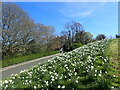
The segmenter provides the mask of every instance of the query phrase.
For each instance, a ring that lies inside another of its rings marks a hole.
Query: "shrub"
[[[72,50],[80,47],[84,45],[81,43],[75,43],[71,46],[66,44],[62,46],[64,47],[63,48],[64,52],[67,52],[72,51]]]
[[[80,47],[84,45],[80,43],[74,43],[71,47],[72,50]]]

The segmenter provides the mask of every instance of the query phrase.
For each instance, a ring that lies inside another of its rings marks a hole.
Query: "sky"
[[[108,38],[111,34],[111,36],[116,36],[114,35],[118,33],[118,3],[116,2],[13,2],[15,3],[19,6],[25,11],[29,14],[29,16],[33,19],[35,23],[41,23],[45,25],[49,25],[54,26],[56,31],[55,34],[58,35],[59,35],[61,31],[66,30],[64,26],[66,23],[73,20],[78,22],[81,23],[84,28],[86,32],[90,32],[95,38],[98,34],[105,34]]]

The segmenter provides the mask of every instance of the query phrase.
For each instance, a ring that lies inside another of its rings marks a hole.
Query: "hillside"
[[[115,50],[110,48],[113,46],[112,42],[114,42],[114,40],[100,40],[102,41],[98,41],[90,43],[74,50],[70,52],[62,54],[62,55],[49,60],[48,62],[36,66],[30,70],[21,71],[21,72],[18,76],[18,74],[12,76],[8,79],[3,81],[2,89],[3,88],[47,88],[51,89],[56,88],[77,88],[96,89],[100,88],[104,89],[109,88],[118,88],[118,83],[119,83],[118,79],[118,75],[115,74],[119,72],[112,66],[115,65],[111,63],[111,59],[113,62],[114,60],[110,58],[114,57],[114,54],[108,52],[112,52]],[[107,49],[106,47],[107,45]]]

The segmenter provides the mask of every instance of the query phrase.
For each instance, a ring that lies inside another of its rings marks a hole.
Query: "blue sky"
[[[49,25],[54,26],[56,30],[56,34],[59,35],[62,30],[65,30],[64,25],[66,23],[72,20],[74,20],[80,22],[83,26],[86,32],[91,32],[94,36],[94,37],[99,34],[104,34],[107,36],[111,36],[109,35],[116,36],[114,35],[118,33],[118,3],[116,2],[20,2],[22,3],[14,2],[17,4],[25,11],[29,14],[29,15],[35,22],[36,23],[42,23],[45,25]]]

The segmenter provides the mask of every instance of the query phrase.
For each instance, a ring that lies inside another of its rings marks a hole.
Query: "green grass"
[[[106,50],[106,52],[109,57],[111,62],[117,65],[114,66],[116,67],[114,68],[119,68],[118,65],[120,58],[120,51],[119,53],[120,48],[119,43],[120,45],[120,38],[118,39],[119,38],[115,39],[110,40],[110,41]]]
[[[120,60],[120,38],[116,38],[118,39],[114,39],[110,40],[110,41],[108,45],[106,50],[106,54],[109,56],[110,62],[112,66],[111,69],[113,66],[113,68],[115,71],[115,75],[119,77],[118,80],[119,82],[120,78],[120,73],[119,75],[120,71],[119,68],[120,70],[120,64],[119,66]],[[120,86],[119,87],[120,89]]]
[[[27,61],[38,58],[50,55],[52,55],[60,52],[58,51],[51,51],[47,52],[43,52],[36,54],[32,54],[24,56],[17,57],[3,60],[4,61],[0,61],[0,65],[2,65],[2,67],[10,66],[11,65],[16,64]]]

